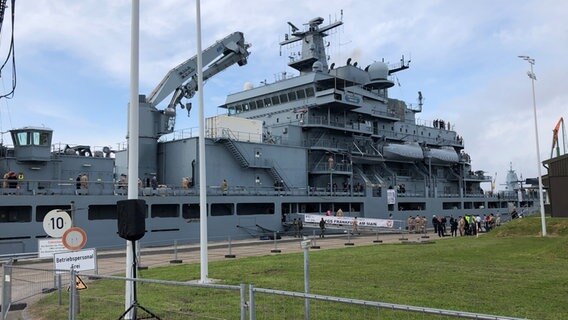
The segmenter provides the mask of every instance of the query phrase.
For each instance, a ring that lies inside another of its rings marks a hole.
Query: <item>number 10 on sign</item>
[[[60,238],[71,226],[71,219],[69,215],[64,211],[60,209],[56,209],[48,212],[44,218],[43,223],[43,227],[45,232],[50,236],[56,238]]]

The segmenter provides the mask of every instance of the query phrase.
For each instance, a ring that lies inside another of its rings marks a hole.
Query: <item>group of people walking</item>
[[[500,225],[501,221],[499,214],[496,218],[494,214],[486,215],[484,213],[483,217],[479,215],[475,216],[471,215],[460,216],[457,218],[450,216],[448,220],[447,217],[433,215],[432,222],[434,229],[434,233],[438,234],[439,237],[447,236],[447,224],[449,221],[450,231],[450,235],[457,238],[459,230],[459,236],[463,236],[476,235],[481,232],[487,232]]]

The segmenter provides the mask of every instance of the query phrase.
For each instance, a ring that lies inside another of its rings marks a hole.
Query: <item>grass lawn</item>
[[[516,220],[480,237],[463,237],[443,240],[429,245],[414,245],[392,244],[362,246],[310,252],[310,285],[312,293],[350,298],[534,319],[566,319],[568,315],[568,250],[568,219],[547,218],[548,238],[539,237],[540,217],[530,217]],[[303,253],[297,253],[230,260],[210,263],[209,278],[221,279],[224,284],[252,283],[257,287],[303,292]],[[198,315],[215,309],[215,319],[238,319],[238,292],[230,293],[209,290],[148,284],[141,284],[138,290],[141,304],[153,310],[158,310],[164,314],[168,309],[176,312],[162,319],[188,319],[187,314]],[[89,289],[81,292],[81,313],[78,319],[101,319],[118,318],[124,307],[124,282],[101,280],[89,284]],[[312,319],[436,319],[440,317],[419,314],[383,311],[369,308],[357,308],[326,302],[313,303]],[[303,319],[303,300],[263,295],[257,302],[257,319]],[[183,281],[199,278],[199,264],[153,268],[142,272],[141,277],[146,278]],[[65,306],[58,306],[54,294],[32,306],[31,312],[35,319],[65,319],[67,310]]]

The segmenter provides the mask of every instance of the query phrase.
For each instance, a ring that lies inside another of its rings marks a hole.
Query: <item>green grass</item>
[[[401,304],[537,319],[565,319],[568,312],[566,301],[568,294],[568,219],[547,218],[548,238],[539,237],[540,217],[531,217],[513,221],[479,238],[471,237],[448,239],[428,245],[406,245],[398,244],[359,246],[333,250],[310,251],[310,283],[312,293]],[[299,253],[230,260],[210,263],[208,277],[221,280],[226,284],[252,283],[257,287],[303,292],[303,254]],[[168,309],[195,315],[214,311],[217,318],[238,319],[238,292],[231,293],[201,289],[144,284],[139,286],[139,301],[145,306],[166,313]],[[100,280],[90,284],[89,289],[81,292],[81,319],[101,319],[118,318],[124,306],[124,282]],[[335,303],[313,302],[312,319],[437,319],[437,317],[418,314],[371,310],[367,308],[355,308]],[[277,298],[259,295],[257,319],[302,319],[303,299]],[[199,264],[159,267],[142,272],[141,277],[146,278],[183,281],[199,278]],[[44,299],[32,307],[32,314],[43,315],[45,319],[62,319],[66,317],[66,307],[57,307],[55,295]],[[164,319],[177,318],[172,313]]]

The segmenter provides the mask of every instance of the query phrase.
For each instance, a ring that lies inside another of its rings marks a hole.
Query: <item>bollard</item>
[[[382,243],[383,241],[379,239],[379,233],[380,232],[376,231],[376,240],[373,240],[373,243]]]
[[[181,259],[178,259],[178,253],[177,244],[177,240],[174,240],[174,259],[169,261],[172,264],[179,264],[183,262]]]
[[[271,253],[281,253],[281,250],[277,248],[277,234],[278,233],[274,232],[274,249],[271,250]]]
[[[225,255],[225,258],[236,258],[236,255],[232,254],[231,238],[229,235],[228,240],[228,252],[229,250],[228,254]]]
[[[343,244],[346,246],[354,246],[354,243],[351,242],[351,234],[349,231],[347,234],[348,238],[348,242]]]
[[[317,231],[313,230],[313,234],[311,242],[311,246],[309,247],[312,249],[320,249],[320,247],[318,244],[317,246],[315,234],[316,232]]]

